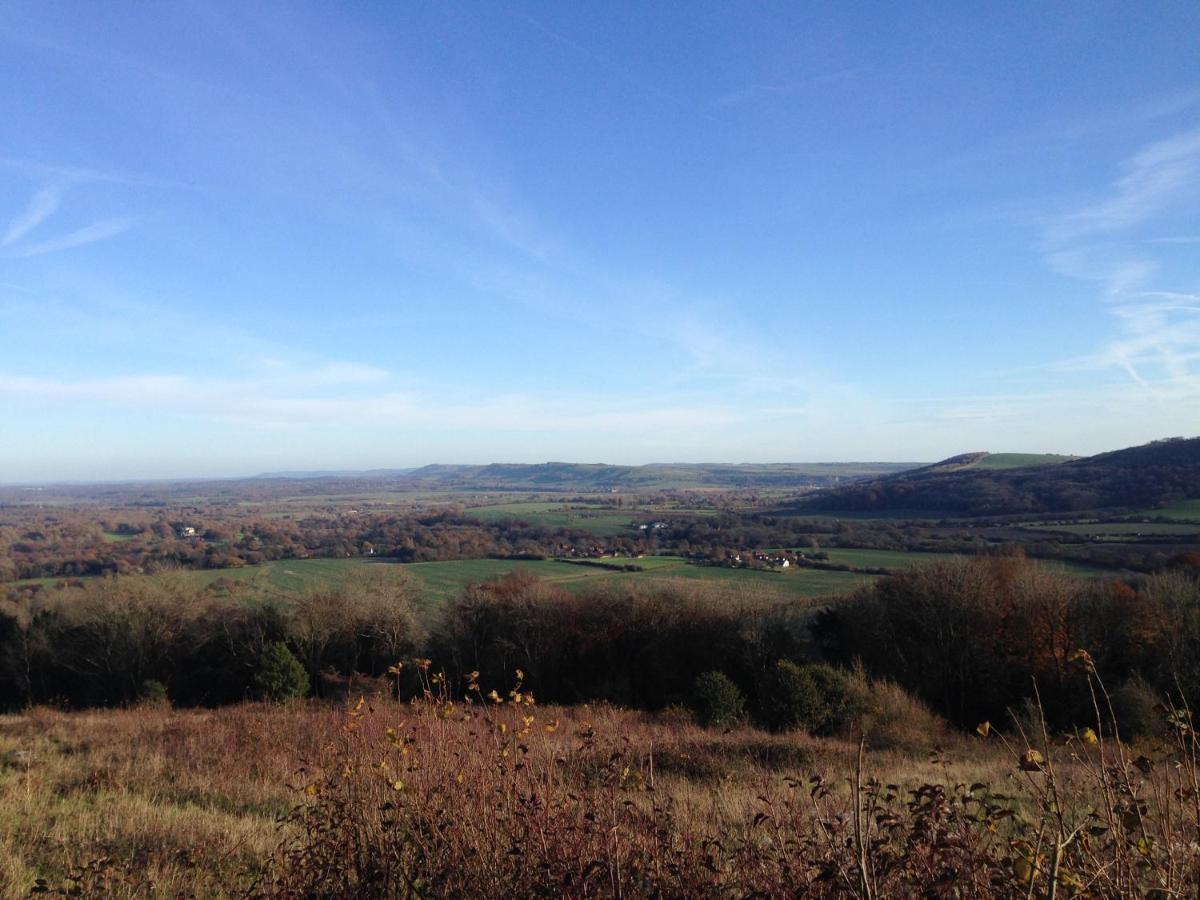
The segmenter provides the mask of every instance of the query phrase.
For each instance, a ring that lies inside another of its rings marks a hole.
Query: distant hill
[[[1200,496],[1200,438],[1175,438],[1083,458],[1050,455],[968,453],[925,467],[830,489],[787,507],[787,512],[883,512],[897,510],[969,516],[1064,512],[1122,508],[1146,508]]]
[[[1060,464],[1080,458],[1075,456],[1055,454],[1010,453],[969,452],[957,455],[927,466],[908,470],[908,474],[957,472],[972,469],[998,470]]]
[[[133,503],[150,506],[204,500],[266,500],[282,497],[344,497],[383,492],[489,491],[564,492],[648,491],[696,488],[809,490],[887,475],[916,467],[919,463],[655,464],[638,466],[552,462],[539,464],[429,465],[415,469],[381,469],[366,471],[290,471],[265,473],[252,478],[0,486],[0,504],[50,503],[65,499],[89,502]]]
[[[846,481],[877,477],[913,468],[913,463],[714,464],[653,464],[633,466],[555,462],[537,464],[431,465],[407,473],[398,481],[415,488],[436,490],[443,489],[556,491],[641,490],[693,488],[778,488],[823,487]]]

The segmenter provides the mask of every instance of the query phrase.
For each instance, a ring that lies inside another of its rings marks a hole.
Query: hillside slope
[[[988,454],[965,454],[934,465],[825,491],[789,507],[788,512],[872,511],[905,510],[969,516],[1064,512],[1117,508],[1145,508],[1200,496],[1200,438],[1173,438],[1135,447],[1057,463],[1007,468],[987,465]]]

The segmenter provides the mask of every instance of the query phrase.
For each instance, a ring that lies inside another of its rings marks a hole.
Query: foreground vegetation
[[[187,896],[567,896],[1181,896],[1197,890],[1197,744],[1186,710],[1164,709],[1160,737],[1133,745],[1120,741],[1103,712],[1104,692],[1081,653],[1075,663],[1097,694],[1097,724],[1058,734],[1043,728],[1003,737],[984,724],[972,738],[947,732],[926,709],[893,686],[853,676],[871,699],[868,708],[831,737],[812,737],[799,730],[773,734],[742,726],[701,728],[682,710],[651,716],[605,706],[542,707],[520,680],[495,694],[469,677],[457,690],[421,662],[416,666],[425,690],[409,703],[382,693],[337,707],[318,704],[246,705],[213,711],[178,711],[158,702],[123,710],[74,714],[38,709],[0,718],[0,896],[53,892],[112,897]]]
[[[12,712],[0,718],[0,888],[12,897],[53,890],[88,896],[978,896],[1178,896],[1199,890],[1200,784],[1191,710],[1200,702],[1200,578],[1189,564],[1148,575],[1081,579],[1013,554],[937,560],[874,579],[847,596],[812,598],[766,595],[750,581],[792,576],[713,567],[726,581],[650,577],[677,564],[660,557],[639,574],[605,569],[577,592],[519,571],[467,585],[438,600],[411,567],[357,563],[354,577],[269,596],[236,579],[202,581],[196,572],[96,579],[59,591],[18,594],[0,603],[0,696]],[[584,572],[610,561],[556,565]]]

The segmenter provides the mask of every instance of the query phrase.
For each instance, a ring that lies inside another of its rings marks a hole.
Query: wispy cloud
[[[38,192],[32,197],[25,210],[11,222],[0,241],[0,246],[8,246],[18,241],[55,213],[61,205],[65,192],[65,185],[53,185]]]
[[[1153,247],[1198,242],[1194,236],[1150,237],[1143,232],[1177,210],[1200,199],[1200,130],[1193,130],[1145,145],[1123,165],[1123,174],[1111,186],[1106,196],[1046,223],[1046,263],[1062,275],[1103,285],[1106,313],[1116,321],[1116,333],[1098,352],[1057,362],[1050,367],[1064,372],[1119,370],[1150,399],[1160,403],[1183,396],[1200,397],[1200,296],[1187,292],[1154,289],[1166,269]]]
[[[114,218],[99,221],[61,236],[30,246],[21,253],[26,257],[32,257],[83,246],[112,238],[130,229],[136,222],[131,218]]]
[[[187,415],[260,428],[322,428],[352,426],[399,428],[435,428],[475,432],[574,433],[609,432],[635,434],[649,429],[694,431],[725,427],[743,419],[745,412],[712,404],[679,404],[665,398],[605,405],[603,398],[505,393],[446,400],[457,392],[449,387],[422,390],[398,389],[383,371],[363,367],[333,364],[308,372],[232,378],[163,373],[76,380],[0,374],[0,397],[39,404],[96,405],[136,410],[148,416]]]
[[[1132,157],[1125,165],[1125,172],[1117,181],[1109,195],[1100,201],[1061,217],[1052,227],[1049,235],[1052,240],[1062,241],[1123,230],[1141,224],[1167,209],[1194,199],[1195,188],[1200,181],[1200,129],[1147,145]]]
[[[1164,292],[1143,292],[1132,296],[1109,310],[1120,324],[1120,333],[1097,353],[1079,358],[1061,361],[1054,367],[1062,371],[1085,371],[1117,367],[1140,386],[1151,389],[1170,386],[1173,390],[1188,389],[1200,393],[1200,376],[1195,367],[1200,360],[1200,295],[1175,294]]]

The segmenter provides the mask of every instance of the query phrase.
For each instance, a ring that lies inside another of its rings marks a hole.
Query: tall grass
[[[877,698],[861,739],[774,735],[747,728],[702,729],[677,710],[653,716],[600,705],[542,708],[518,679],[507,691],[494,691],[471,677],[454,686],[427,664],[418,665],[422,696],[405,704],[382,696],[345,707],[244,705],[215,712],[180,713],[164,707],[72,714],[41,710],[0,719],[0,882],[7,897],[59,890],[98,896],[238,895],[296,897],[988,896],[1059,897],[1196,896],[1200,816],[1196,739],[1189,710],[1165,704],[1159,711],[1169,739],[1133,745],[1118,733],[1107,694],[1085,654],[1074,657],[1093,687],[1094,726],[1057,735],[1036,715],[1033,730],[981,728],[970,738],[950,732],[895,686],[871,686]],[[938,746],[919,749],[916,722]]]

